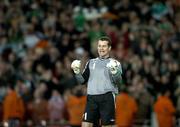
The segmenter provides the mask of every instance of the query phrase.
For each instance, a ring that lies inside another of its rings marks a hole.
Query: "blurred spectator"
[[[116,96],[116,125],[119,127],[132,127],[134,122],[135,122],[135,116],[137,112],[138,109],[136,101],[133,97],[129,96],[127,90],[124,88],[119,95]]]
[[[176,113],[175,107],[174,107],[172,102],[169,98],[170,96],[170,92],[168,90],[164,90],[162,93],[162,95],[158,97],[158,98],[154,105],[154,110],[156,114],[157,118],[158,124],[159,127],[174,127],[175,125],[175,111]]]
[[[69,122],[71,126],[72,127],[81,127],[81,123],[83,116],[84,111],[85,109],[86,101],[86,97],[84,91],[85,93],[85,89],[86,88],[82,89],[82,86],[77,86],[71,91],[73,92],[67,91],[66,92],[65,96],[66,100],[67,108],[69,115]]]
[[[96,44],[97,39],[101,37],[103,34],[104,36],[104,32],[102,30],[101,25],[97,22],[99,21],[96,20],[92,21],[90,25],[90,29],[88,33],[88,36],[90,40],[91,52],[94,54],[92,55],[97,55],[97,51],[96,47],[97,43]]]
[[[45,84],[41,83],[37,89],[35,90],[34,95],[34,99],[32,105],[32,118],[35,124],[39,124],[38,125],[42,123],[42,121],[46,121],[49,120],[48,104],[48,102],[43,96],[44,93],[47,88]]]
[[[130,94],[134,97],[135,97],[137,103],[138,109],[136,113],[136,115],[135,119],[136,123],[142,126],[142,125],[146,125],[150,123],[151,115],[152,106],[153,102],[153,98],[152,97],[147,90],[143,84],[140,78],[142,77],[137,77],[133,80],[135,81],[133,82],[138,84],[133,84],[137,86],[132,87],[134,86],[131,87],[133,88],[130,88]]]
[[[85,16],[83,13],[81,8],[80,7],[76,7],[75,9],[74,7],[74,14],[73,18],[74,18],[75,27],[79,32],[80,30],[80,32],[84,30],[85,25],[86,21]]]
[[[3,121],[8,122],[9,126],[10,127],[20,127],[20,125],[24,117],[24,109],[25,109],[22,98],[20,97],[14,89],[14,84],[12,84],[8,86],[7,90],[7,94],[3,103]]]
[[[57,90],[53,90],[52,95],[48,103],[48,106],[49,118],[52,123],[63,121],[64,119],[65,103],[62,97]]]
[[[153,4],[151,8],[152,13],[152,17],[156,19],[157,20],[161,20],[161,18],[171,12],[170,11],[169,9],[171,8],[168,8],[166,4],[161,2],[157,0],[153,3]]]
[[[175,96],[177,97],[177,103],[176,107],[177,111],[177,117],[180,118],[180,77],[178,77],[176,81],[177,85],[177,88],[175,92]]]

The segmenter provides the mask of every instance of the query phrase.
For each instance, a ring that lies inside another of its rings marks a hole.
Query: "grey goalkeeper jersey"
[[[87,94],[90,95],[96,95],[103,94],[109,92],[118,93],[118,89],[117,84],[119,84],[121,82],[121,78],[122,70],[121,65],[119,65],[118,70],[119,71],[115,74],[114,75],[110,73],[110,71],[106,66],[108,62],[109,64],[111,58],[104,59],[97,57],[99,58],[91,59],[89,60],[86,65],[85,68],[82,73],[76,75],[77,80],[82,84],[87,83]]]

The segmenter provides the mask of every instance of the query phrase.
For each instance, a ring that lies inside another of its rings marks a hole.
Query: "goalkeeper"
[[[78,81],[82,84],[86,83],[87,81],[87,102],[85,111],[83,117],[82,127],[93,127],[93,124],[97,122],[97,120],[101,119],[101,124],[105,127],[111,127],[115,125],[115,94],[118,93],[118,87],[117,85],[121,82],[121,78],[122,70],[120,62],[112,58],[110,58],[111,45],[111,41],[108,37],[104,36],[106,37],[101,37],[98,41],[98,48],[97,46],[98,51],[99,57],[98,57],[94,59],[90,59],[87,63],[82,73],[80,71],[81,61],[77,60],[74,60],[71,65],[71,67],[73,70]]]

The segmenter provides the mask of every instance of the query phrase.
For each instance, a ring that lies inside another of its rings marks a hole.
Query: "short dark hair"
[[[107,41],[108,43],[109,48],[112,44],[112,42],[110,38],[111,37],[106,36],[103,36],[98,39],[102,41]]]

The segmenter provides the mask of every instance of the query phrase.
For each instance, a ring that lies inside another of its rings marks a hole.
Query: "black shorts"
[[[114,125],[115,123],[115,95],[111,92],[107,92],[109,93],[98,95],[88,95],[87,98],[87,102],[85,112],[83,116],[83,121],[87,122],[91,122],[92,123],[97,124],[99,123],[99,119],[101,120],[101,124],[104,125]]]

